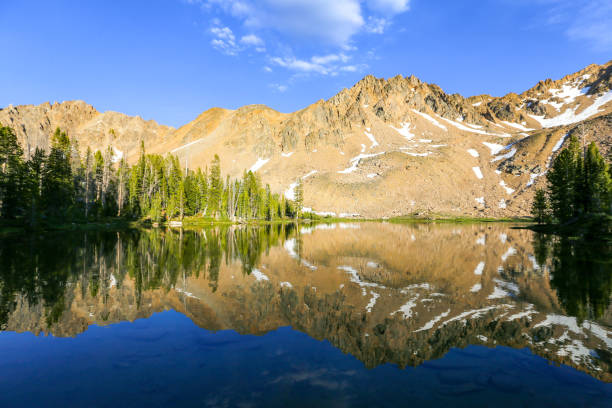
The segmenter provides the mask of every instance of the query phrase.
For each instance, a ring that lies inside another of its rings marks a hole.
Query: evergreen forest
[[[78,144],[58,128],[52,135],[49,152],[36,148],[27,161],[12,128],[0,126],[0,220],[14,220],[32,226],[42,223],[88,222],[111,217],[149,220],[153,222],[182,219],[187,216],[198,216],[216,220],[241,221],[255,220],[270,221],[297,218],[303,202],[302,186],[298,185],[295,201],[285,199],[283,195],[272,193],[269,185],[263,185],[257,173],[246,170],[240,180],[222,176],[220,159],[216,154],[209,168],[193,170],[182,168],[177,157],[146,154],[143,141],[138,162],[131,166],[110,147],[105,152],[88,150],[81,158]]]

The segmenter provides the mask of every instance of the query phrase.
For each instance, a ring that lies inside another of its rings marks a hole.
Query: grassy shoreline
[[[385,218],[358,218],[324,217],[303,218],[298,220],[292,219],[274,220],[270,221],[260,220],[234,221],[227,219],[220,219],[197,217],[184,217],[181,228],[208,227],[222,225],[272,225],[293,223],[297,222],[301,224],[318,224],[322,223],[329,224],[341,222],[359,223],[366,222],[384,222],[400,224],[421,223],[454,223],[459,224],[482,223],[532,223],[531,218],[501,218],[459,217],[443,215],[430,215],[426,216],[404,216]],[[131,220],[122,218],[111,217],[100,220],[88,222],[79,221],[71,222],[49,221],[42,222],[33,228],[17,220],[0,222],[0,236],[31,232],[64,231],[109,230],[161,227],[176,228],[169,224],[176,219],[156,224],[145,219],[139,220]]]

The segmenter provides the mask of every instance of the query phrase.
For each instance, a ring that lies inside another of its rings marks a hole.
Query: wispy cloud
[[[252,47],[256,52],[266,52],[265,43],[261,38],[254,34],[243,35],[238,42],[234,33],[229,27],[221,25],[221,22],[217,19],[213,19],[213,25],[209,31],[212,36],[211,43],[212,46],[219,51],[227,55],[236,56],[240,52]]]
[[[330,54],[319,56],[312,56],[309,60],[299,59],[292,57],[280,58],[282,57],[272,57],[270,61],[273,64],[295,72],[304,74],[313,73],[334,76],[341,72],[354,72],[362,70],[368,67],[364,64],[357,64],[349,65],[345,64],[351,59],[351,57],[342,53],[338,54]]]
[[[249,34],[242,37],[240,41],[240,42],[245,45],[254,47],[257,52],[265,52],[266,50],[264,41],[261,38],[254,34]]]
[[[288,90],[288,86],[286,85],[278,84],[274,83],[269,85],[270,87],[279,92],[282,93],[286,92]]]
[[[567,38],[573,41],[582,41],[584,45],[597,51],[612,51],[612,2],[609,0],[529,0],[540,6],[544,6],[546,10],[544,16],[539,16],[538,25],[543,21],[550,26],[556,26],[563,27],[563,31]],[[529,2],[525,0],[520,3],[525,4]]]
[[[235,56],[246,50],[254,50],[264,54],[267,64],[285,69],[294,73],[328,75],[336,75],[342,72],[357,72],[366,66],[359,63],[347,64],[353,57],[357,57],[358,44],[356,40],[358,34],[385,34],[394,16],[409,10],[410,0],[208,0],[182,0],[188,3],[197,5],[212,17],[213,26],[210,30],[211,45],[223,54]],[[310,54],[314,48],[332,51],[324,55],[314,55]],[[221,18],[227,22],[222,24]]]
[[[270,60],[274,64],[281,67],[296,71],[307,72],[314,72],[326,75],[330,71],[322,64],[318,64],[311,61],[302,60],[294,58],[289,58],[274,57]]]
[[[577,13],[568,19],[569,23],[566,33],[570,39],[577,41],[584,41],[598,51],[608,51],[612,50],[612,2],[609,0],[591,0],[584,3],[579,9]]]
[[[236,55],[239,49],[236,43],[236,39],[234,33],[229,27],[219,26],[216,25],[210,28],[210,32],[213,37],[211,40],[211,45],[216,49],[228,55]]]
[[[402,13],[409,10],[410,0],[367,0],[367,4],[368,8],[376,12],[388,15],[393,15],[397,14]]]
[[[390,23],[387,19],[380,17],[374,17],[370,16],[368,19],[368,23],[365,27],[365,30],[370,33],[377,34],[383,34],[386,29]]]
[[[305,38],[333,45],[341,46],[348,43],[353,35],[359,32],[364,24],[360,0],[284,0],[209,0],[207,4],[215,6],[232,17],[238,20],[248,29],[273,31],[283,36],[289,36],[295,38]]]

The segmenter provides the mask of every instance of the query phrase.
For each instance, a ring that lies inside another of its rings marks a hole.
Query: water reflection
[[[401,225],[372,223],[296,226],[292,224],[260,227],[222,227],[197,230],[154,230],[60,234],[14,238],[2,241],[0,249],[0,325],[5,331],[51,333],[57,336],[77,336],[93,324],[101,325],[151,316],[154,312],[172,309],[184,314],[200,327],[211,330],[232,329],[244,334],[261,334],[288,325],[316,339],[326,339],[336,347],[359,358],[368,368],[391,362],[401,367],[418,365],[446,354],[450,348],[473,345],[525,347],[552,361],[568,364],[605,381],[612,382],[612,333],[610,245],[599,242],[589,244],[510,228],[506,225]]]

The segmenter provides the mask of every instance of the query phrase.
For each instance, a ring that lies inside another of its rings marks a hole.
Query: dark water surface
[[[612,272],[609,246],[540,235],[498,224],[458,225],[360,223],[293,227],[288,226],[54,234],[0,240],[0,407],[171,406],[233,407],[238,406],[561,406],[610,407],[612,399]]]

